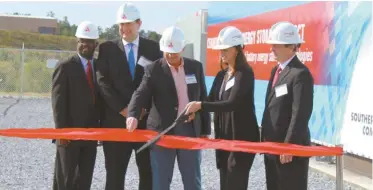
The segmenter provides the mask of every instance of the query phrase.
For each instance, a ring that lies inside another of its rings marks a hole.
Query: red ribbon
[[[263,153],[279,155],[283,155],[304,156],[308,157],[315,156],[338,156],[343,155],[343,149],[339,147],[311,146],[304,146],[291,144],[268,142],[253,142],[233,140],[198,138],[185,137],[169,135],[164,135],[156,144],[167,148],[190,149],[217,149],[229,151],[234,151],[252,153]],[[117,141],[126,142],[146,142],[156,136],[157,132],[146,130],[137,130],[133,132],[126,131],[128,129],[94,128],[72,128],[54,129],[50,128],[28,129],[19,128],[17,129],[0,129],[0,136],[27,138],[42,139],[58,139],[81,140]]]

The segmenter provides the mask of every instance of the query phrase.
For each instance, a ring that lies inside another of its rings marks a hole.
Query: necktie
[[[134,78],[135,70],[135,58],[133,48],[132,48],[134,44],[132,43],[130,43],[128,44],[130,49],[128,55],[128,59],[130,72],[132,76],[132,80]]]
[[[280,66],[278,66],[278,67],[275,74],[272,84],[272,89],[274,87],[278,79],[278,77],[280,73],[282,70]]]
[[[94,99],[94,86],[93,82],[92,69],[91,61],[89,60],[88,59],[87,66],[86,75],[88,82],[89,85],[91,89],[93,97]]]

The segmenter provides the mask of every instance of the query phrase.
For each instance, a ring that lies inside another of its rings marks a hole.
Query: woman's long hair
[[[247,60],[244,54],[243,49],[243,48],[245,48],[240,45],[236,46],[235,47],[237,51],[237,55],[235,59],[235,64],[233,68],[233,74],[238,68],[248,65]],[[223,61],[220,58],[220,66],[221,70],[225,70],[228,66],[228,63],[221,62]]]

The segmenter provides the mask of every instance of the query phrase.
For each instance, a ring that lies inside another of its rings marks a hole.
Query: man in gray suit
[[[190,101],[203,101],[207,99],[207,95],[202,64],[198,61],[182,57],[181,53],[185,47],[185,43],[183,31],[176,27],[169,27],[164,32],[160,41],[160,48],[164,53],[164,57],[146,66],[143,79],[139,87],[133,95],[129,104],[128,109],[127,127],[130,132],[136,129],[141,114],[141,110],[149,100],[152,100],[152,106],[147,121],[147,129],[154,130],[159,132],[170,126]],[[169,190],[171,181],[173,174],[175,158],[177,157],[179,167],[182,177],[185,190],[201,190],[201,174],[200,170],[201,154],[200,150],[188,150],[170,149],[154,145],[151,148],[151,161],[153,176],[153,190]],[[209,113],[201,111],[192,116],[185,122],[171,130],[169,134],[181,136],[194,137],[200,137],[210,135],[211,130]]]

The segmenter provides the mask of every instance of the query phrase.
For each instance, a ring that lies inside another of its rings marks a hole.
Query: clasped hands
[[[187,110],[185,114],[189,116],[187,120],[184,122],[189,122],[193,120],[195,117],[195,112],[197,112],[200,108],[201,110],[201,103],[199,102],[194,101],[187,104],[186,107]],[[126,121],[126,125],[129,132],[131,132],[135,130],[137,128],[138,124],[138,120],[134,117],[128,117]],[[122,114],[122,111],[121,114],[126,116],[127,114],[127,109],[124,109]],[[143,112],[141,117],[140,115],[140,120],[141,120],[143,116]],[[190,112],[190,116],[189,114]],[[143,111],[144,113],[144,110]]]

